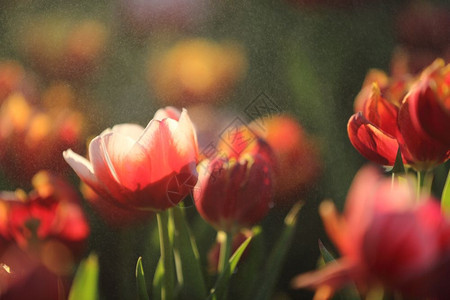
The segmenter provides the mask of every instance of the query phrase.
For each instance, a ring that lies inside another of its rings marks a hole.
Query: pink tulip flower
[[[63,153],[65,159],[83,181],[87,184],[101,197],[120,205],[145,210],[164,210],[176,205],[190,192],[197,181],[197,173],[196,168],[198,153],[196,134],[186,110],[183,110],[178,121],[168,117],[166,113],[158,112],[157,117],[162,119],[152,119],[145,129],[138,125],[132,124],[121,124],[106,130],[92,140],[89,146],[89,160],[75,153],[69,149]]]

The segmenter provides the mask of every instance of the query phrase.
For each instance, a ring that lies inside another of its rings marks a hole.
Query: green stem
[[[417,200],[418,202],[421,196],[421,192],[423,184],[424,178],[424,171],[417,171]]]
[[[174,295],[175,281],[173,269],[174,269],[173,260],[173,254],[172,245],[169,237],[168,222],[168,211],[162,211],[157,214],[158,227],[160,242],[160,246],[161,258],[163,262],[164,268],[164,273],[162,287],[161,296],[162,300],[170,300],[174,299]]]
[[[432,171],[427,171],[424,176],[422,188],[428,196],[429,195],[431,194],[431,190],[433,181],[434,175]]]
[[[395,179],[395,174],[396,173],[392,172],[391,179],[391,191],[394,187]]]
[[[220,252],[218,270],[220,274],[224,272],[225,269],[231,254],[232,242],[233,237],[231,233],[229,232],[219,231],[218,234],[218,238],[220,242]]]

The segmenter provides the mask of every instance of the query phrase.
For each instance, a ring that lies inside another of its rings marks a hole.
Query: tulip
[[[362,112],[358,112],[350,118],[347,129],[350,140],[354,147],[365,157],[379,164],[393,166],[399,147],[403,158],[403,162],[410,165],[418,171],[428,170],[446,161],[450,156],[450,143],[449,128],[450,113],[446,103],[448,98],[448,84],[449,73],[442,61],[438,60],[428,68],[423,71],[421,76],[416,82],[409,86],[409,92],[399,105],[395,99],[387,99],[383,97],[377,84],[373,84],[372,91],[364,103]]]
[[[104,131],[90,142],[88,160],[69,149],[63,153],[65,159],[81,179],[95,191],[102,198],[122,206],[146,210],[162,211],[176,205],[191,191],[197,180],[196,166],[198,154],[197,144],[195,132],[186,110],[182,111],[178,121],[168,118],[151,120],[145,129],[138,125],[132,124],[120,124]]]
[[[439,142],[450,148],[450,65],[445,66],[443,60],[436,60],[424,73],[423,79],[415,85],[410,94],[405,100],[408,104],[408,109],[413,127],[413,131],[419,131],[421,135],[428,135],[435,143]]]
[[[231,157],[216,158],[211,161],[205,160],[200,167],[198,182],[194,190],[194,200],[198,211],[202,217],[218,230],[229,232],[235,232],[242,228],[251,227],[263,218],[268,212],[271,205],[272,188],[271,169],[270,163],[265,156],[258,153],[245,153],[235,158]]]
[[[272,191],[271,162],[268,155],[271,150],[262,140],[257,140],[258,145],[240,153],[230,149],[228,155],[224,151],[224,156],[204,160],[200,166],[199,179],[194,190],[194,201],[200,215],[209,223],[218,230],[218,236],[220,236],[221,245],[218,269],[221,274],[225,271],[232,248],[232,235],[244,228],[249,228],[261,220],[268,212],[272,205]]]
[[[0,193],[0,212],[2,217],[0,224],[0,255],[4,272],[5,281],[2,280],[2,289],[0,293],[2,299],[23,299],[27,298],[40,299],[55,299],[58,292],[58,276],[62,279],[66,289],[75,264],[83,252],[89,233],[89,228],[81,208],[79,196],[67,182],[43,170],[34,176],[32,182],[34,189],[28,195],[21,191]],[[35,281],[40,281],[39,286],[31,283]]]
[[[361,170],[355,178],[347,199],[343,215],[338,215],[333,204],[327,201],[321,205],[320,211],[327,232],[343,256],[319,271],[302,275],[293,280],[293,284],[298,287],[312,287],[327,286],[332,292],[354,280],[362,293],[381,283],[385,288],[411,296],[428,297],[442,293],[442,289],[436,290],[442,281],[430,283],[428,278],[436,278],[436,272],[442,272],[439,268],[449,254],[449,223],[445,220],[435,199],[425,196],[419,199],[415,197],[414,189],[407,183],[392,182],[388,179],[382,179],[375,168],[369,167]],[[446,268],[450,267],[447,262]]]
[[[355,148],[364,156],[370,160],[383,165],[393,165],[395,161],[399,145],[396,136],[398,136],[398,127],[396,122],[397,116],[397,108],[386,100],[381,97],[378,86],[374,85],[371,94],[365,103],[364,113],[358,112],[351,117],[348,123],[348,132],[349,138]]]
[[[22,184],[27,184],[35,173],[42,169],[49,169],[55,172],[63,172],[67,167],[63,159],[58,157],[61,152],[69,147],[79,150],[85,132],[84,119],[80,112],[66,106],[62,109],[46,109],[41,106],[31,104],[22,93],[14,92],[6,98],[0,107],[0,163],[3,171],[9,179]]]

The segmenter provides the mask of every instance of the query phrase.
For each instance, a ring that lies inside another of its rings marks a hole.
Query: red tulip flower
[[[22,191],[0,193],[0,258],[3,270],[1,284],[0,298],[5,299],[57,299],[58,291],[58,275],[66,284],[66,291],[68,291],[68,282],[73,271],[75,264],[83,252],[89,233],[89,227],[82,211],[78,195],[69,184],[47,172],[43,171],[34,176],[33,181],[34,190],[27,195]],[[32,283],[37,281],[41,283],[38,285]]]
[[[328,264],[324,269],[297,277],[293,282],[296,287],[312,287],[327,286],[330,291],[336,290],[352,281],[356,283],[362,293],[373,287],[382,284],[386,289],[398,291],[403,294],[424,297],[434,296],[449,292],[449,287],[441,286],[443,278],[430,282],[430,278],[437,279],[437,274],[444,273],[442,268],[445,263],[444,270],[450,271],[450,264],[448,260],[450,253],[449,233],[450,226],[441,213],[438,202],[428,197],[416,199],[414,189],[407,184],[393,183],[388,179],[382,179],[374,168],[365,168],[357,174],[350,190],[343,215],[338,216],[332,202],[325,202],[320,209],[326,230],[342,255],[336,262]]]
[[[122,124],[106,130],[92,140],[89,146],[89,155],[90,161],[70,150],[64,151],[64,158],[85,183],[91,187],[102,198],[123,206],[146,210],[164,210],[176,205],[191,191],[197,180],[197,174],[196,167],[198,155],[197,142],[195,132],[186,110],[182,111],[178,121],[168,118],[151,120],[145,129],[138,125],[132,124]]]
[[[428,170],[446,161],[450,156],[450,123],[449,94],[448,90],[450,79],[449,66],[445,67],[442,61],[438,60],[428,68],[424,70],[421,77],[409,87],[409,92],[400,104],[396,103],[395,99],[387,99],[383,97],[377,84],[373,84],[372,91],[364,103],[363,112],[358,112],[351,117],[348,123],[348,135],[353,146],[365,157],[379,164],[392,166],[395,161],[397,152],[400,147],[404,162],[412,166],[417,170]]]
[[[381,96],[378,86],[374,84],[372,91],[364,106],[364,111],[354,114],[350,119],[348,123],[348,133],[350,140],[355,148],[364,156],[370,160],[383,165],[393,165],[395,161],[397,153],[399,147],[397,139],[398,133],[397,119],[398,109],[395,105],[389,102]]]
[[[21,93],[15,92],[9,95],[0,106],[0,165],[7,178],[26,185],[39,170],[48,169],[60,173],[67,169],[67,165],[60,156],[61,152],[70,147],[74,149],[80,149],[85,135],[84,117],[80,112],[66,106],[59,109],[47,109],[41,106],[33,105]]]
[[[450,65],[445,66],[443,60],[438,60],[424,72],[422,80],[417,83],[405,100],[408,104],[408,111],[414,131],[418,132],[422,135],[426,135],[435,142],[439,142],[445,146],[450,147]]]
[[[264,152],[264,147],[254,149],[261,149],[261,154],[255,151],[249,152],[244,152],[240,155],[231,156],[216,158],[211,161],[205,160],[199,167],[199,180],[194,190],[194,198],[197,209],[201,216],[218,230],[229,232],[235,232],[240,229],[246,227],[250,227],[262,219],[268,212],[271,206],[272,190],[271,165]]]
[[[251,127],[257,135],[263,138],[274,152],[274,189],[277,196],[275,201],[279,203],[283,201],[286,195],[305,190],[314,183],[320,173],[320,160],[318,156],[318,150],[314,140],[306,133],[304,129],[298,121],[288,115],[282,115],[257,119],[251,123]]]

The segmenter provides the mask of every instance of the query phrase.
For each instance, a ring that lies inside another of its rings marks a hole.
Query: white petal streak
[[[91,185],[98,186],[98,181],[94,173],[92,165],[88,160],[72,151],[73,150],[69,149],[63,152],[63,156],[65,160],[82,180]]]
[[[191,121],[186,109],[183,109],[178,124],[176,131],[174,133],[174,143],[176,147],[178,152],[183,155],[186,159],[191,160],[197,160],[198,156],[198,145],[197,141],[196,132],[193,124]]]
[[[168,118],[173,119],[178,121],[180,117],[180,110],[172,106],[168,106],[164,108],[160,108],[155,114],[153,118],[160,121],[166,118]]]
[[[144,130],[145,129],[141,126],[137,124],[126,123],[124,124],[120,124],[116,125],[112,128],[112,132],[121,134],[127,136],[131,138],[135,141],[137,141],[142,134]]]

